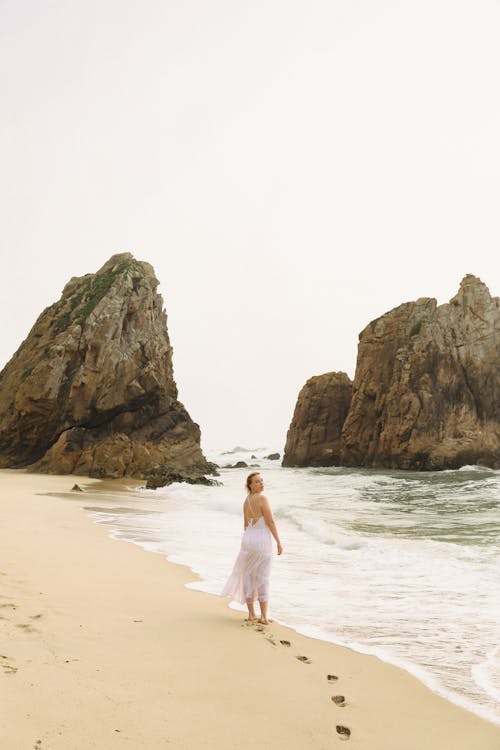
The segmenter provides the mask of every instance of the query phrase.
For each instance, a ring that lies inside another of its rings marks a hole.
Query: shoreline
[[[499,750],[500,727],[434,693],[405,670],[371,656],[309,636],[276,622],[261,628],[244,624],[242,614],[228,606],[230,600],[185,586],[203,580],[187,566],[167,560],[162,553],[152,555],[137,543],[116,544],[105,524],[94,523],[82,506],[108,483],[72,475],[60,477],[1,470],[0,475],[0,570],[1,618],[0,691],[6,710],[0,720],[0,736],[5,750],[36,746],[42,750],[78,750],[124,746],[131,748],[251,748],[257,741],[274,749],[329,748],[348,739],[348,747],[370,750],[471,750]],[[75,492],[66,497],[75,482],[85,486],[85,495]],[[345,695],[345,707],[332,700]]]
[[[313,626],[296,626],[292,623],[275,617],[275,622],[299,635],[363,655],[378,659],[381,663],[402,670],[439,697],[491,724],[500,728],[500,718],[489,715],[488,709],[482,710],[461,694],[441,685],[436,677],[417,665],[386,653],[382,654],[362,644],[349,644],[328,636],[324,631],[318,630],[314,632]],[[104,522],[94,521],[90,518],[94,523],[111,527],[108,534],[111,541],[126,542],[134,544],[145,551],[162,555],[169,564],[176,565],[187,568],[195,579],[185,584],[188,589],[221,599],[226,602],[228,608],[244,616],[247,609],[242,605],[237,604],[241,609],[230,607],[229,599],[196,586],[206,581],[197,571],[192,568],[189,562],[172,560],[170,556],[156,550],[151,547],[149,542],[142,542],[113,535],[115,528],[111,522]]]
[[[465,710],[494,725],[500,726],[500,717],[495,710],[497,705],[492,699],[493,707],[488,703],[482,704],[466,693],[455,690],[441,681],[438,676],[418,663],[407,659],[401,655],[393,654],[380,647],[371,647],[355,640],[348,642],[339,639],[329,631],[309,624],[299,623],[276,614],[275,604],[271,614],[278,623],[301,635],[355,651],[357,653],[376,657],[383,663],[402,669],[428,688],[434,693]],[[100,520],[101,511],[88,511],[93,522],[110,526],[109,537],[118,541],[129,541],[148,551],[158,552],[155,542],[138,539],[133,526],[129,532],[120,525],[119,517],[114,513],[112,505],[109,509],[103,508],[102,512],[105,516],[108,510],[115,519]],[[165,559],[171,563],[186,566],[192,573],[195,580],[191,583],[186,584],[187,588],[216,596],[221,596],[209,585],[204,585],[213,581],[208,572],[200,567],[200,561],[194,563],[186,553],[173,552],[168,554],[162,549]],[[135,487],[128,484],[122,489],[130,498],[141,499],[141,492]],[[234,611],[246,613],[246,608],[236,604],[231,606]]]
[[[376,658],[383,664],[402,670],[420,683],[434,694],[459,708],[468,712],[488,723],[500,728],[500,718],[489,715],[488,710],[483,711],[461,694],[442,686],[434,676],[417,665],[403,660],[385,653],[383,655],[360,644],[351,645],[332,638],[321,637],[307,632],[307,627],[296,630],[293,625],[284,622],[283,625],[306,637],[320,640],[338,647],[347,649],[359,654]]]

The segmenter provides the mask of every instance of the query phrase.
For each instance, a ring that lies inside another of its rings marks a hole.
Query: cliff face
[[[469,275],[463,279],[458,294],[448,303],[438,307],[435,299],[422,299],[402,305],[369,324],[360,335],[357,364],[352,402],[342,433],[341,464],[348,465],[430,470],[459,467],[468,464],[479,464],[500,469],[500,299],[491,297],[487,287],[476,277]]]
[[[144,478],[173,472],[191,477],[212,471],[200,449],[200,431],[178,399],[173,376],[172,355],[162,298],[156,291],[158,283],[151,266],[126,253],[113,256],[97,273],[71,279],[64,289],[60,300],[42,312],[25,341],[0,374],[0,467],[30,466],[33,470],[54,473],[77,473],[99,477],[118,477],[126,475]]]
[[[310,379],[300,393],[286,443],[284,466],[333,465],[429,470],[454,468],[473,463],[500,469],[500,298],[492,298],[486,286],[476,277],[468,275],[463,280],[456,296],[447,304],[438,306],[435,299],[424,298],[402,305],[369,324],[360,335],[357,364],[351,399],[347,376],[341,391],[333,373]]]
[[[337,465],[340,461],[340,439],[343,425],[347,415],[352,395],[352,382],[344,372],[333,372],[310,378],[300,391],[292,421],[288,431],[282,466],[320,466]]]

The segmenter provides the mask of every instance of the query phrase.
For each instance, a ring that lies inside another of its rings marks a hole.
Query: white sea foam
[[[472,674],[478,686],[485,692],[490,695],[500,704],[500,646],[497,646],[488,653],[483,661],[472,666]]]
[[[443,695],[489,719],[500,723],[499,607],[497,599],[500,588],[500,472],[485,471],[480,467],[465,467],[460,471],[422,474],[338,469],[282,469],[277,462],[259,458],[264,478],[285,549],[284,554],[273,561],[271,604],[274,618],[302,633],[352,647],[403,667]],[[250,469],[222,470],[223,487],[175,485],[156,491],[132,491],[125,504],[122,496],[108,496],[88,509],[94,520],[111,525],[113,538],[129,540],[189,567],[202,578],[188,587],[218,595],[238,552],[242,529],[241,509],[244,496],[244,480]],[[221,457],[213,452],[210,458],[222,464]]]

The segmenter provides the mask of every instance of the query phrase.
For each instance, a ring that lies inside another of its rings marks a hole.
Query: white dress
[[[266,524],[263,515],[257,519],[249,519],[249,523],[243,533],[240,551],[235,562],[232,572],[221,593],[224,596],[228,596],[242,605],[251,600],[268,601],[269,595],[270,574],[273,549],[272,542],[273,538],[270,530]],[[253,514],[249,500],[250,509]]]

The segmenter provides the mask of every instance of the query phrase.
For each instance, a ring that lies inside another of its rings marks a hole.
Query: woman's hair
[[[258,475],[261,473],[259,472],[253,472],[248,475],[246,481],[246,486],[247,490],[250,490],[251,481],[253,477]]]

